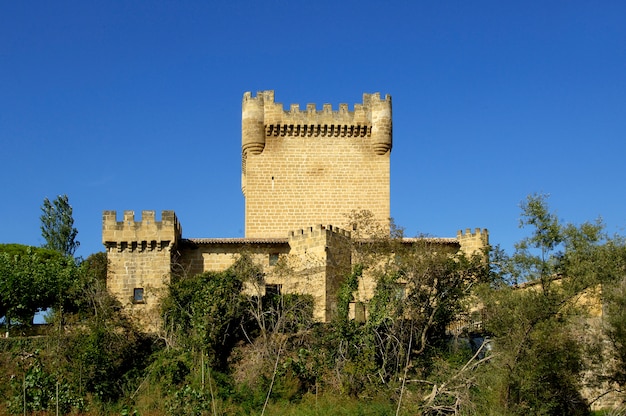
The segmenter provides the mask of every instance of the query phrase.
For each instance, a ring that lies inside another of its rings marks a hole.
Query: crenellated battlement
[[[155,211],[148,210],[144,210],[140,221],[136,221],[134,211],[124,211],[122,221],[117,221],[117,211],[103,211],[102,240],[104,245],[109,249],[116,248],[119,250],[161,250],[177,242],[182,237],[182,229],[174,211],[162,211],[161,217],[161,221],[157,221]]]
[[[475,228],[474,232],[472,232],[470,228],[466,228],[465,231],[461,230],[458,230],[457,235],[457,239],[461,240],[462,239],[488,238],[489,234],[487,229]]]
[[[489,233],[487,229],[475,228],[473,233],[470,228],[467,228],[464,233],[462,229],[457,232],[457,239],[461,246],[461,250],[470,255],[480,251],[488,247],[489,245]]]
[[[288,238],[290,240],[302,238],[313,238],[318,237],[324,235],[338,235],[343,237],[350,238],[352,234],[348,231],[335,226],[329,225],[326,226],[322,225],[315,225],[317,226],[309,227],[289,232]]]
[[[353,111],[350,111],[347,103],[339,104],[338,110],[334,111],[331,104],[325,102],[319,112],[315,103],[308,103],[305,110],[301,110],[299,104],[290,104],[289,110],[285,110],[282,103],[276,103],[274,91],[259,91],[254,98],[250,91],[243,94],[243,110],[250,106],[263,106],[264,120],[267,124],[277,123],[314,124],[336,123],[343,124],[362,124],[372,122],[372,113],[383,108],[391,109],[391,97],[388,93],[382,100],[379,93],[363,93],[363,102],[354,104]]]
[[[289,110],[285,110],[283,104],[274,102],[274,91],[260,91],[254,98],[249,91],[244,94],[242,106],[242,149],[244,156],[248,154],[258,155],[265,149],[265,137],[366,137],[371,139],[376,154],[383,155],[391,149],[392,139],[391,95],[387,95],[381,100],[380,93],[368,94],[363,94],[363,102],[354,106],[353,111],[349,111],[348,104],[341,103],[335,112],[330,104],[323,104],[322,109],[318,111],[316,104],[307,104],[306,110],[301,110],[299,104],[291,104]]]

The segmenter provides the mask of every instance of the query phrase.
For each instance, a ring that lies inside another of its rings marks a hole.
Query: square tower
[[[290,230],[305,228],[317,224],[345,224],[349,213],[354,210],[368,210],[383,224],[387,224],[390,216],[390,153],[392,145],[392,125],[391,96],[380,99],[380,94],[363,94],[363,104],[355,104],[354,111],[348,111],[348,104],[340,104],[338,111],[333,111],[330,104],[324,104],[321,111],[317,111],[315,104],[308,104],[306,110],[301,111],[298,105],[291,105],[290,110],[285,112],[282,104],[274,103],[274,91],[262,91],[253,98],[249,92],[244,94],[242,108],[242,190],[245,197],[245,234],[246,238],[271,237],[285,237]]]

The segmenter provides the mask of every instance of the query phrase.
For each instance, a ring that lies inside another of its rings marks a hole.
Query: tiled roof
[[[403,238],[402,241],[403,243],[410,244],[418,242],[423,242],[437,244],[449,244],[460,245],[460,244],[457,238],[430,237],[418,237],[416,238]]]
[[[200,245],[225,244],[238,244],[242,245],[257,244],[288,244],[288,238],[189,238],[187,239],[182,239],[182,244],[186,243]],[[419,242],[423,242],[435,244],[459,245],[459,241],[455,238],[420,237],[416,238],[403,238],[402,243],[407,244],[411,244]],[[365,242],[368,240],[364,239],[359,242]]]
[[[187,239],[182,239],[182,244],[187,243],[199,245],[226,244],[241,244],[245,245],[254,244],[288,244],[288,238],[189,238]]]

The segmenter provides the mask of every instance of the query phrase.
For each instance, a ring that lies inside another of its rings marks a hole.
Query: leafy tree
[[[582,335],[576,324],[587,315],[583,299],[596,296],[598,284],[610,284],[623,276],[624,262],[614,255],[615,240],[607,236],[600,221],[580,225],[562,224],[554,213],[550,211],[544,195],[530,195],[522,205],[522,218],[519,226],[531,226],[531,235],[515,245],[515,251],[511,256],[501,255],[494,267],[499,274],[501,284],[482,288],[481,297],[485,305],[486,329],[493,335],[493,359],[480,380],[474,402],[487,414],[588,414],[588,405],[580,394],[580,374],[587,363]]]
[[[42,235],[46,242],[44,247],[54,250],[66,256],[73,256],[80,243],[76,239],[78,232],[74,226],[74,220],[72,214],[72,206],[69,204],[68,195],[60,195],[52,202],[46,197],[41,208],[42,215],[40,215]]]
[[[64,360],[64,371],[81,392],[91,393],[99,400],[105,402],[118,399],[123,396],[129,386],[133,389],[137,388],[136,379],[137,375],[148,364],[148,356],[156,345],[138,330],[126,316],[119,311],[119,305],[106,290],[95,289],[90,293],[95,298],[90,302],[93,307],[92,313],[79,315],[71,332],[60,334],[61,354]]]
[[[56,410],[57,413],[68,414],[74,409],[80,412],[84,407],[84,400],[77,393],[73,386],[64,379],[55,377],[52,370],[45,365],[39,350],[36,350],[32,353],[21,351],[17,358],[18,369],[23,373],[23,377],[12,377],[10,384],[10,400],[7,404],[11,414],[20,414],[28,412],[28,414],[40,414],[46,411],[50,414]]]
[[[22,324],[29,324],[36,312],[52,307],[60,306],[68,300],[68,294],[77,279],[77,268],[73,259],[64,257],[59,253],[46,249],[12,244],[8,245],[0,245],[0,316],[5,316],[5,322],[7,326],[14,320]]]
[[[230,350],[236,339],[235,335],[243,314],[243,303],[244,299],[241,293],[243,286],[243,282],[231,268],[222,272],[207,272],[189,277],[183,277],[171,284],[169,296],[163,302],[164,319],[167,326],[174,327],[177,339],[175,345],[183,347],[192,348],[196,351],[202,351],[208,355],[210,365],[220,368],[224,366]]]
[[[309,350],[296,347],[313,326],[313,299],[311,295],[289,293],[267,290],[264,274],[261,267],[253,261],[249,253],[243,253],[232,268],[247,287],[246,315],[249,319],[246,325],[242,326],[245,338],[251,341],[246,356],[237,363],[237,380],[244,390],[253,392],[252,397],[259,401],[264,397],[262,415],[268,406],[270,397],[290,400],[306,390],[316,379],[306,364]],[[295,277],[297,273],[294,269],[290,256],[281,256],[273,269],[274,277],[283,282]]]
[[[432,386],[428,380],[438,368],[432,363],[444,361],[449,354],[448,327],[464,309],[473,286],[489,277],[486,253],[470,257],[458,252],[458,246],[442,245],[440,240],[423,237],[412,239],[404,238],[403,231],[391,224],[391,229],[377,225],[367,212],[352,212],[348,221],[357,236],[352,257],[357,264],[338,292],[338,318],[329,326],[315,328],[308,348],[316,373],[322,375],[325,384],[336,386],[343,392],[356,396],[372,396],[384,392],[397,400],[398,408],[416,412],[415,403],[420,402],[425,407],[439,407],[439,391],[452,397],[451,384],[429,396]],[[373,296],[367,304],[368,319],[363,324],[347,319],[350,303],[361,300],[356,296],[361,281],[366,279],[376,284]],[[424,399],[402,402],[403,382],[410,379],[413,398],[417,388]]]
[[[606,315],[605,321],[606,327],[606,334],[612,346],[611,356],[612,360],[612,373],[610,376],[610,380],[617,383],[623,392],[626,385],[626,242],[622,239],[615,239],[612,243],[605,246],[604,255],[611,258],[620,274],[614,279],[612,284],[605,284],[602,291],[604,298],[604,311]]]
[[[98,314],[99,309],[108,302],[106,288],[107,265],[108,263],[106,252],[98,252],[90,255],[80,263],[78,278],[68,294],[69,300],[65,308],[69,312],[76,313],[82,316],[89,316],[92,314]]]
[[[77,277],[67,291],[67,300],[64,306],[64,316],[54,313],[53,318],[64,322],[60,330],[51,334],[54,366],[63,377],[73,386],[74,390],[93,397],[100,404],[117,400],[128,393],[127,389],[135,390],[139,382],[138,378],[149,361],[148,357],[159,345],[140,331],[120,308],[119,302],[106,290],[106,253],[95,253],[86,258],[77,269]],[[65,328],[71,328],[68,332]]]

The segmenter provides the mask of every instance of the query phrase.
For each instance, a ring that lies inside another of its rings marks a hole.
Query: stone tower
[[[107,269],[107,287],[111,294],[116,297],[126,311],[132,315],[148,330],[155,330],[161,322],[158,309],[163,291],[170,282],[173,257],[182,234],[182,230],[174,211],[162,211],[161,221],[156,221],[155,211],[142,211],[142,221],[135,221],[134,211],[124,211],[123,220],[118,222],[116,211],[103,211],[102,241],[106,248],[108,264]]]
[[[324,104],[321,111],[317,111],[315,104],[308,104],[306,110],[301,111],[298,105],[291,105],[290,110],[284,110],[282,104],[274,103],[274,91],[262,91],[254,97],[248,92],[244,94],[242,108],[242,190],[245,197],[245,234],[246,238],[267,237],[285,237],[290,230],[307,228],[313,224],[343,224],[351,210],[369,210],[381,223],[387,223],[390,216],[390,153],[392,145],[392,109],[390,96],[381,99],[379,94],[363,94],[363,104],[354,104],[354,111],[348,111],[348,104],[340,104],[338,111],[333,111],[330,104]]]
[[[313,318],[319,322],[328,322],[337,315],[337,297],[341,285],[351,270],[351,255],[350,232],[331,226],[319,225],[290,232],[288,238],[292,260],[296,265],[293,270],[296,279],[281,282],[286,293],[296,293],[312,295],[314,301]]]

